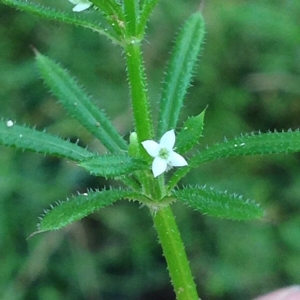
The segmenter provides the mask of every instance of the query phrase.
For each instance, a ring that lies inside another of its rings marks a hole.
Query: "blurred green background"
[[[74,164],[64,160],[0,147],[0,300],[29,299],[57,300],[61,299],[116,300],[174,299],[162,253],[147,209],[122,201],[60,231],[38,235],[25,240],[36,228],[37,219],[50,204],[91,188],[99,188],[114,183],[90,176]],[[221,1],[207,1],[204,8],[207,30],[204,48],[193,85],[188,94],[182,116],[182,122],[189,115],[196,115],[208,105],[204,136],[200,148],[246,132],[295,129],[300,127],[300,1],[285,0]],[[218,189],[241,193],[260,202],[266,209],[266,218],[249,222],[234,222],[209,218],[178,204],[173,206],[201,296],[205,300],[251,299],[260,294],[283,286],[299,283],[300,273],[300,154],[224,159],[207,164],[190,174],[183,183],[207,184]],[[124,137],[133,129],[122,52],[105,38],[87,30],[45,20],[10,8],[0,4],[0,84],[1,118],[33,126],[72,140],[80,139],[80,145],[102,152],[101,145],[61,108],[43,85],[36,70],[31,45],[69,69],[94,97],[98,106],[105,109]],[[176,33],[186,18],[198,8],[199,1],[161,0],[150,20],[144,48],[154,118],[157,119],[157,109],[163,72]],[[57,8],[70,10],[72,6],[65,0],[54,2]],[[40,3],[49,4],[53,1],[40,0]]]

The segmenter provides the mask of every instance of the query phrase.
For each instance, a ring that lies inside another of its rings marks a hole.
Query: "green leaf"
[[[70,114],[76,118],[87,130],[96,136],[110,152],[114,153],[127,149],[127,144],[117,131],[105,114],[96,107],[89,98],[77,84],[75,80],[69,75],[67,71],[63,69],[58,65],[45,56],[39,53],[36,53],[37,64],[43,79],[46,84]]]
[[[103,12],[108,15],[112,15],[113,14],[123,20],[124,14],[122,11],[122,9],[120,3],[119,4],[117,0],[91,0],[92,3],[96,6]]]
[[[178,169],[171,178],[168,184],[169,191],[173,189],[179,181],[182,178],[192,169],[200,166],[201,164],[223,158],[231,157],[235,157],[243,155],[274,154],[300,152],[300,130],[294,131],[290,130],[286,132],[273,132],[243,135],[230,141],[226,140],[222,143],[216,144],[198,153],[188,161],[189,165],[186,167]]]
[[[92,3],[99,8],[99,10],[103,15],[106,20],[111,26],[116,33],[117,35],[119,40],[120,40],[126,36],[125,23],[125,17],[120,4],[118,1],[114,0],[91,0]]]
[[[41,217],[41,221],[38,225],[38,231],[34,233],[34,234],[46,231],[53,230],[57,230],[62,228],[76,221],[77,221],[102,208],[108,206],[121,199],[139,200],[142,196],[137,193],[125,190],[105,190],[103,191],[90,191],[87,193],[81,194],[66,201],[62,202],[58,202],[55,206],[51,206],[50,210],[45,211],[45,214]]]
[[[183,154],[192,149],[199,141],[202,136],[203,129],[204,125],[204,122],[205,110],[196,116],[188,118],[184,125],[183,125],[181,130],[177,136],[176,143],[176,151],[181,154]]]
[[[204,22],[201,13],[197,12],[188,19],[178,36],[166,74],[160,105],[160,111],[158,131],[158,136],[162,136],[167,131],[171,129],[175,129],[187,90],[190,85],[193,72],[200,50],[204,35]]]
[[[214,160],[229,157],[234,157],[243,155],[272,154],[300,152],[300,131],[290,131],[285,132],[276,132],[260,133],[256,134],[252,133],[244,136],[237,137],[230,141],[226,140],[222,143],[216,144],[199,153],[189,161],[191,167],[196,167],[203,163]]]
[[[211,188],[197,186],[195,187],[187,187],[180,190],[176,190],[172,192],[172,196],[173,196],[185,204],[194,209],[201,212],[203,214],[213,217],[235,220],[248,220],[261,217],[264,215],[264,212],[260,205],[252,200],[245,200],[240,196],[236,194],[229,194],[226,190],[225,192],[217,191]]]
[[[20,10],[29,12],[46,19],[54,20],[55,21],[59,21],[77,26],[80,26],[91,30],[105,36],[116,44],[120,44],[120,40],[119,40],[118,36],[114,36],[108,33],[109,32],[100,25],[100,24],[92,22],[83,18],[82,14],[57,11],[52,8],[45,7],[41,5],[31,2],[27,1],[13,0],[1,0],[5,4],[14,7]],[[71,6],[70,9],[71,11]]]
[[[137,35],[142,37],[144,34],[147,23],[149,21],[150,15],[158,2],[158,0],[145,0],[142,6],[140,14],[140,17],[137,30]]]
[[[81,166],[94,175],[108,177],[115,177],[129,174],[137,170],[144,170],[148,168],[147,164],[141,160],[124,155],[102,155],[104,156],[99,156],[83,161],[79,165]]]
[[[14,124],[8,125],[11,121],[5,122],[0,120],[0,145],[26,150],[34,151],[34,152],[57,156],[69,159],[75,161],[80,161],[96,155],[79,146],[68,141],[63,140],[58,137],[26,127]]]

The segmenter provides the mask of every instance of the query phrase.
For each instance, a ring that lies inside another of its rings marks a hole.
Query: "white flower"
[[[67,0],[70,2],[75,5],[73,9],[74,12],[80,12],[87,9],[91,6],[92,6],[92,3],[90,1],[86,0]]]
[[[174,130],[170,130],[165,133],[161,138],[159,143],[152,140],[147,140],[142,142],[143,146],[150,156],[154,158],[152,165],[152,170],[154,177],[160,176],[163,172],[167,171],[172,167],[176,167],[185,166],[189,164],[187,162],[183,157],[177,153],[172,150],[175,144],[175,135]]]

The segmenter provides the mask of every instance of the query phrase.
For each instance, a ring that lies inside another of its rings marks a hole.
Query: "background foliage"
[[[38,235],[30,239],[25,240],[36,228],[37,218],[51,203],[90,188],[99,188],[112,183],[90,176],[83,170],[64,160],[2,148],[0,150],[0,291],[1,299],[98,299],[110,300],[115,299],[174,299],[174,294],[168,280],[164,261],[146,208],[140,208],[134,203],[120,202],[60,231]],[[188,96],[182,120],[189,115],[196,115],[208,105],[203,143],[200,147],[250,131],[284,130],[300,128],[300,52],[299,1],[217,1],[206,2],[204,14],[207,24],[206,42],[194,83]],[[184,183],[198,183],[238,192],[255,199],[265,207],[267,214],[264,219],[250,222],[221,221],[203,216],[177,203],[174,208],[195,276],[203,298],[212,300],[249,299],[259,294],[281,286],[297,283],[300,277],[300,217],[300,154],[225,159],[207,165],[191,173]],[[43,20],[0,4],[0,80],[1,118],[15,120],[20,124],[25,123],[74,140],[80,138],[80,143],[101,152],[103,148],[77,122],[67,115],[39,80],[35,66],[31,45],[62,64],[78,77],[99,106],[105,109],[123,135],[127,136],[132,129],[124,65],[120,49],[92,32],[62,24]],[[147,39],[144,45],[150,93],[153,104],[153,114],[156,119],[161,79],[175,33],[188,15],[198,8],[198,1],[161,0],[149,23]],[[72,7],[67,1],[58,1],[57,8],[68,9]],[[53,1],[40,0],[47,5]]]

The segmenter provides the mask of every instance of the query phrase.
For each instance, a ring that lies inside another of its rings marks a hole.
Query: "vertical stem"
[[[149,156],[144,149],[141,144],[142,141],[153,138],[153,127],[152,122],[146,85],[146,80],[145,76],[143,60],[140,45],[140,40],[131,37],[131,40],[125,47],[126,60],[127,64],[127,69],[129,84],[131,92],[131,101],[133,113],[135,124],[135,128],[137,136],[137,151],[143,156],[149,158]],[[149,194],[149,180],[145,172],[139,172],[139,179],[146,193]]]
[[[195,284],[191,272],[183,244],[173,215],[170,206],[159,211],[152,216],[167,263],[169,272],[174,289],[178,300],[199,300]],[[140,40],[136,38],[133,34],[135,30],[133,22],[129,27],[131,40],[125,39],[128,41],[126,46],[124,47],[126,56],[128,78],[131,91],[131,99],[138,143],[141,151],[146,154],[140,143],[144,140],[153,138],[153,128],[149,105],[143,60],[141,51]],[[151,178],[154,188],[153,195],[160,199],[165,193],[164,181],[161,178],[158,183]],[[135,14],[134,4],[136,0],[125,0],[127,16]],[[141,172],[141,182],[144,183],[148,182],[147,175]]]
[[[138,2],[137,0],[123,0],[123,4],[125,17],[127,25],[127,30],[130,34],[134,36],[136,32],[136,23],[139,19],[139,15]]]
[[[181,239],[179,231],[172,212],[170,207],[166,208],[158,211],[153,217],[155,227],[158,233],[159,239],[162,246],[164,255],[166,259],[171,280],[176,294],[177,300],[200,300],[200,299],[197,293],[196,286],[193,279],[184,247],[183,243]]]
[[[153,128],[147,92],[146,82],[142,54],[141,55],[140,41],[136,39],[132,38],[132,40],[125,48],[127,64],[127,68],[129,83],[131,91],[133,114],[134,117],[136,130],[139,142],[149,139],[153,137]]]

